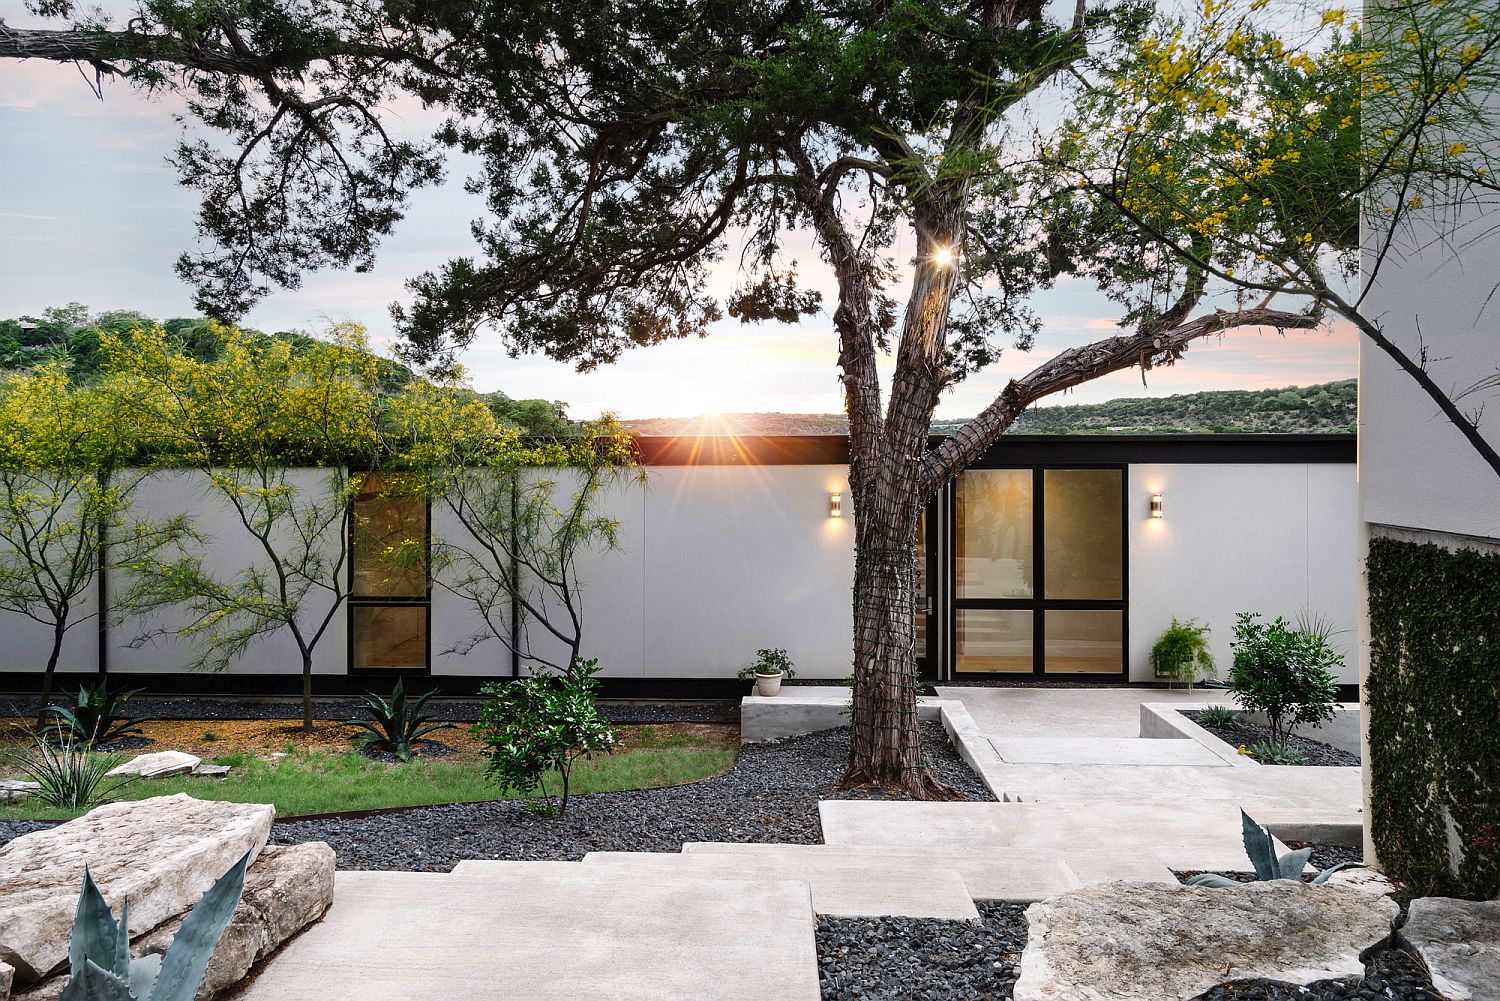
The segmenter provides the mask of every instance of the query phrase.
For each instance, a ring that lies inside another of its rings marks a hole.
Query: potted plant
[[[1212,676],[1217,672],[1207,639],[1209,627],[1199,626],[1192,620],[1181,622],[1174,617],[1171,624],[1161,635],[1150,652],[1150,662],[1156,676],[1169,678],[1172,682],[1181,682],[1190,687],[1202,676]]]
[[[757,650],[757,660],[755,664],[739,671],[740,680],[755,680],[755,694],[762,697],[772,697],[778,694],[783,678],[795,677],[794,667],[785,649],[777,648],[764,649]]]

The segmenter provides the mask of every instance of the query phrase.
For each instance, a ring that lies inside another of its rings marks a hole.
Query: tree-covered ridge
[[[110,310],[92,314],[87,306],[76,302],[45,309],[40,316],[25,315],[0,320],[0,372],[29,372],[54,361],[62,363],[73,385],[92,385],[102,377],[107,360],[102,343],[113,336],[128,344],[136,331],[159,328],[165,332],[170,349],[196,361],[206,363],[218,360],[226,342],[220,329],[207,317],[181,317],[158,320],[134,310]],[[516,399],[500,391],[477,394],[458,389],[454,391],[482,399],[498,421],[531,434],[554,436],[572,433],[575,425],[566,417],[566,403],[537,399]],[[324,342],[304,331],[280,331],[269,334],[246,327],[239,331],[248,342],[265,348],[280,341],[289,344],[294,355],[304,356]],[[371,356],[381,391],[391,393],[421,378],[405,365],[385,357]]]
[[[1293,386],[1262,389],[1205,391],[1159,398],[1124,398],[1101,403],[1029,408],[1017,419],[1007,434],[1317,433],[1354,433],[1356,420],[1356,380],[1348,379],[1301,387]],[[787,435],[847,434],[847,417],[837,414],[742,413],[710,415],[691,418],[650,418],[624,422],[634,433],[645,435],[713,435],[736,434]],[[932,424],[933,434],[947,435],[966,421],[937,419]]]

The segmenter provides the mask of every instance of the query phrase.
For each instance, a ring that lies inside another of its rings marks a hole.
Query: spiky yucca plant
[[[70,979],[60,996],[60,1001],[193,1001],[217,944],[227,927],[240,898],[251,853],[247,853],[214,883],[188,914],[164,955],[131,958],[127,901],[118,922],[86,869],[69,944]]]
[[[348,720],[348,724],[362,728],[365,732],[354,738],[367,747],[393,754],[401,761],[408,761],[412,756],[414,743],[432,732],[454,726],[448,722],[432,722],[432,715],[422,713],[423,706],[437,691],[432,691],[408,701],[404,688],[404,680],[398,680],[388,700],[368,692],[364,697],[369,720]]]
[[[1312,848],[1291,851],[1277,859],[1273,836],[1241,810],[1244,846],[1255,870],[1257,881],[1271,881],[1279,879],[1299,880],[1311,854]],[[1202,873],[1187,880],[1187,885],[1217,888],[1232,887],[1242,885],[1239,881],[1214,873]],[[1343,862],[1319,872],[1312,880],[1313,885],[1322,885],[1336,872],[1347,868],[1364,867],[1361,862]]]

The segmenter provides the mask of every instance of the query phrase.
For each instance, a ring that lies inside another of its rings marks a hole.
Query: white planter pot
[[[756,681],[756,694],[761,697],[772,697],[778,694],[781,686],[783,675],[779,673],[770,675],[764,675],[757,673],[755,677]]]

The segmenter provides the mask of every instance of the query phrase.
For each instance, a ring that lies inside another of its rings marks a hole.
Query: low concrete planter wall
[[[1238,754],[1236,748],[1182,714],[1217,706],[1234,706],[1230,700],[1221,702],[1187,703],[1142,703],[1140,719],[1140,736],[1144,738],[1195,739],[1232,765],[1259,767],[1259,763],[1245,755]],[[1356,755],[1360,755],[1360,707],[1358,703],[1345,703],[1336,705],[1334,718],[1317,728],[1301,727],[1294,731],[1296,735],[1323,742]],[[1258,713],[1244,713],[1245,719],[1265,726],[1265,717]]]

